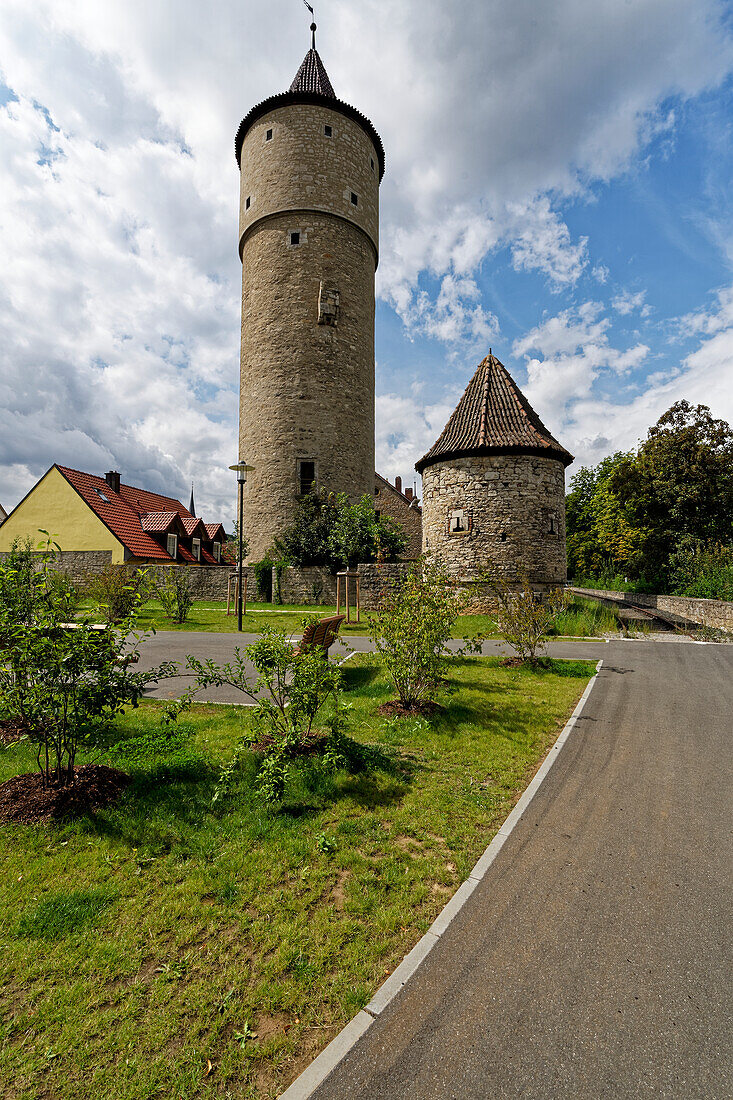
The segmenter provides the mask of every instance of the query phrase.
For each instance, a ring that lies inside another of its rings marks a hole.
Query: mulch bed
[[[42,777],[39,773],[31,773],[15,776],[0,785],[0,824],[37,824],[79,817],[112,804],[119,798],[130,782],[130,777],[122,771],[103,765],[85,765],[75,769],[74,785],[63,788],[43,788]]]
[[[383,716],[390,717],[431,717],[445,709],[445,708],[435,702],[429,701],[418,703],[405,707],[397,699],[383,704],[378,707],[378,713]]]
[[[25,730],[20,720],[16,718],[0,719],[0,744],[11,744],[18,741],[25,734]]]
[[[314,732],[308,737],[291,746],[288,754],[291,758],[308,757],[317,755],[323,751],[323,744],[328,735],[320,730]],[[276,739],[267,735],[251,745],[252,751],[257,754],[264,754],[275,745]]]

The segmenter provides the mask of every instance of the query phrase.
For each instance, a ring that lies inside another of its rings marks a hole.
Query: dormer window
[[[178,536],[172,532],[167,535],[167,551],[171,558],[176,559],[178,550]]]
[[[213,556],[216,562],[221,562],[222,545],[220,541],[213,541]]]
[[[192,541],[192,553],[195,559],[200,562],[201,560],[201,538],[193,538]]]

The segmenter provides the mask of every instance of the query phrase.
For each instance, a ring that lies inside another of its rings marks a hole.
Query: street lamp
[[[242,610],[243,594],[243,500],[244,485],[248,474],[255,468],[248,465],[240,458],[238,463],[229,467],[236,474],[239,487],[238,538],[238,579],[237,583],[238,591],[238,631],[242,632],[242,622],[243,614]]]

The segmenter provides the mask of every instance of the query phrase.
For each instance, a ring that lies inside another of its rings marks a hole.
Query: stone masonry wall
[[[375,508],[383,515],[392,517],[403,526],[408,540],[407,546],[400,557],[405,560],[414,560],[422,554],[422,518],[421,511],[417,505],[410,502],[403,493],[379,475],[375,477]]]
[[[371,141],[359,125],[332,109],[299,105],[277,108],[257,121],[245,138],[242,155],[241,223],[243,276],[240,415],[240,455],[255,468],[246,485],[244,529],[250,542],[249,560],[259,560],[278,534],[293,520],[296,510],[298,460],[315,461],[317,485],[347,494],[354,500],[374,489],[374,286],[378,233],[378,161]],[[300,244],[289,243],[292,231],[300,233]],[[332,126],[333,137],[324,136],[325,123]],[[358,205],[351,204],[351,191],[358,196]],[[272,141],[265,141],[268,128],[273,130]]]
[[[532,584],[543,590],[566,581],[564,468],[561,462],[553,458],[524,455],[500,455],[449,459],[423,470],[423,550],[427,557],[444,565],[457,580],[471,580],[488,570],[493,570],[510,583],[524,571]],[[461,512],[462,533],[449,534],[456,512]]]
[[[281,576],[281,601],[285,604],[314,605],[318,604],[329,605],[336,603],[336,578],[327,567],[312,566],[314,567],[286,567]],[[276,582],[275,569],[273,569],[273,593],[275,590]]]
[[[721,601],[689,597],[658,595],[654,594],[604,590],[594,590],[571,587],[571,591],[579,595],[610,601],[621,604],[628,603],[644,608],[655,609],[673,616],[677,616],[690,623],[733,632],[733,602]]]

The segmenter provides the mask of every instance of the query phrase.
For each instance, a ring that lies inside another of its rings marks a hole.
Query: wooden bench
[[[329,649],[337,637],[341,624],[344,620],[344,614],[321,619],[318,623],[310,623],[305,629],[302,637],[295,650],[296,654],[302,654],[310,649],[320,648],[323,656],[327,657]]]

